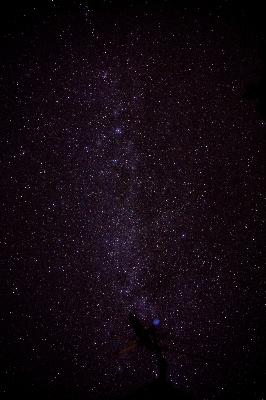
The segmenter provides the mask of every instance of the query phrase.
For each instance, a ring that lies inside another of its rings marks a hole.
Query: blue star
[[[117,134],[121,134],[122,133],[122,129],[119,127],[118,126],[115,130],[116,135]]]

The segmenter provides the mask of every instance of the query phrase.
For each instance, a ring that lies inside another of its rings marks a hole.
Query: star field
[[[22,394],[29,398],[115,400],[154,380],[159,375],[154,354],[140,347],[118,358],[115,352],[131,343],[123,336],[135,337],[127,319],[131,311],[148,327],[153,323],[165,337],[162,344],[173,350],[163,352],[167,362],[167,380],[198,400],[238,398],[248,394],[252,399],[263,399],[265,395],[265,284],[263,232],[265,217],[263,207],[265,166],[263,149],[266,122],[258,117],[254,102],[244,99],[245,86],[254,79],[253,71],[263,65],[258,52],[264,40],[261,10],[254,4],[236,8],[224,1],[186,3],[137,1],[62,2],[55,0],[41,2],[30,1],[6,10],[1,22],[1,71],[2,105],[1,109],[2,185],[1,350],[2,398],[10,399]],[[178,350],[215,359],[218,363],[181,355]]]

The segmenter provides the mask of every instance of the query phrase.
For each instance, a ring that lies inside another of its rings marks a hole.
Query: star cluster
[[[173,350],[164,353],[168,365],[167,380],[198,399],[238,398],[247,393],[254,399],[263,399],[263,366],[265,362],[265,276],[263,258],[263,181],[265,174],[262,147],[266,124],[259,120],[254,105],[243,98],[244,87],[252,78],[252,70],[260,66],[259,50],[263,39],[260,11],[255,4],[236,9],[225,1],[183,3],[138,1],[62,2],[55,0],[38,3],[31,1],[6,11],[1,27],[2,60],[1,65],[2,100],[1,114],[2,170],[1,180],[3,189],[2,203],[3,251],[1,274],[2,287],[1,294],[1,372],[4,379],[1,396],[11,398],[22,392],[31,398],[114,400],[153,380],[158,373],[154,355],[141,347],[117,359],[114,352],[130,343],[123,336],[134,336],[127,319],[129,312],[135,313],[147,327],[154,324],[165,337],[166,346]],[[179,350],[215,359],[218,363],[182,355]]]

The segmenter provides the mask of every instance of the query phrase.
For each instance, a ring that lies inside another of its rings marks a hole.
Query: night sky
[[[263,206],[265,166],[263,148],[266,124],[257,113],[255,103],[244,98],[245,85],[258,80],[255,71],[261,67],[260,50],[263,38],[263,8],[252,4],[233,7],[230,1],[181,2],[173,1],[36,1],[8,4],[1,16],[1,164],[2,203],[1,330],[1,399],[18,398],[23,394],[29,399],[116,399],[156,379],[158,371],[154,354],[143,348],[139,348],[119,358],[113,353],[131,343],[127,338],[112,336],[110,332],[135,337],[128,320],[129,312],[135,313],[148,328],[155,317],[159,319],[158,330],[167,337],[161,342],[170,348],[216,359],[229,365],[182,355],[174,351],[164,352],[168,367],[167,378],[175,386],[199,399],[237,399],[248,393],[250,399],[265,399],[265,278],[263,229],[265,215]]]

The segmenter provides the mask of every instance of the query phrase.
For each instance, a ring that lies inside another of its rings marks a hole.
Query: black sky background
[[[250,398],[262,399],[265,395],[265,272],[263,231],[265,214],[263,205],[265,168],[264,157],[265,122],[257,113],[255,103],[244,98],[245,86],[259,78],[252,71],[261,67],[260,50],[263,43],[264,25],[262,6],[255,3],[237,6],[231,2],[141,2],[135,1],[61,2],[56,1],[9,3],[1,17],[1,106],[2,189],[1,346],[2,398],[15,398],[25,393],[28,398],[115,399],[153,380],[158,374],[154,356],[144,349],[138,349],[118,359],[113,352],[128,345],[127,339],[111,337],[110,331],[132,336],[128,321],[128,312],[134,312],[148,327],[155,317],[160,319],[159,331],[166,333],[168,347],[214,358],[231,364],[206,363],[199,359],[167,351],[168,381],[198,399],[239,398],[248,394]],[[180,344],[179,339],[196,345]]]

